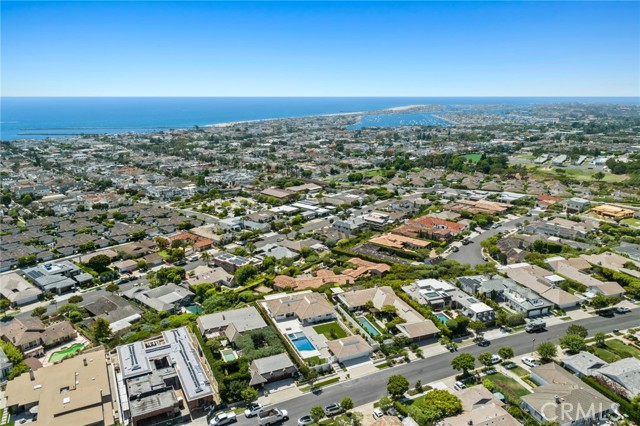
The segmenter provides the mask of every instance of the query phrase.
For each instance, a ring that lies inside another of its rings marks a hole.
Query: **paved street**
[[[535,218],[529,217],[522,217],[500,223],[502,224],[500,228],[487,230],[471,239],[469,245],[459,245],[459,252],[451,253],[447,256],[447,259],[457,261],[464,264],[469,264],[473,266],[484,263],[486,262],[482,259],[482,249],[480,243],[484,240],[500,232],[508,232],[527,219],[530,221]]]
[[[425,384],[446,378],[456,373],[451,367],[450,362],[452,358],[461,353],[466,352],[476,355],[485,351],[496,352],[500,346],[511,345],[516,355],[520,355],[530,352],[537,344],[547,341],[557,343],[559,338],[564,335],[569,324],[562,324],[549,327],[547,331],[535,334],[521,333],[514,334],[493,340],[491,346],[485,348],[474,345],[463,348],[454,353],[446,353],[383,370],[376,374],[344,382],[324,388],[322,393],[318,395],[309,393],[304,395],[276,405],[281,408],[289,410],[290,419],[287,424],[294,425],[298,418],[309,413],[311,407],[317,405],[324,405],[334,402],[338,402],[345,397],[351,397],[357,407],[374,401],[386,394],[386,386],[389,375],[402,374],[409,379],[411,386],[418,380]],[[632,327],[637,327],[640,322],[640,309],[635,309],[630,314],[618,315],[614,318],[594,317],[578,322],[589,329],[590,335],[600,332],[610,332],[614,329],[624,329]],[[255,419],[247,419],[240,415],[237,425],[242,426],[257,423]]]

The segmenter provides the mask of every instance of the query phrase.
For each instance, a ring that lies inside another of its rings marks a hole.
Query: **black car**
[[[478,344],[479,346],[484,347],[488,346],[492,343],[490,341],[486,339],[483,339],[478,342]]]
[[[606,309],[608,310],[604,310],[598,311],[598,315],[602,316],[603,317],[614,317],[614,310],[612,309]]]

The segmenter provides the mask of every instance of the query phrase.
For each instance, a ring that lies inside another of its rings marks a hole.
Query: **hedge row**
[[[603,385],[592,377],[588,376],[584,376],[580,378],[587,384],[593,388],[600,393],[604,395],[615,403],[619,404],[623,411],[636,423],[640,423],[640,409],[636,408],[631,402],[624,398],[614,393],[610,389]]]

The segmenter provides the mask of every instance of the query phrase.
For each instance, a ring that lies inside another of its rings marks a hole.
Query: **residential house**
[[[308,292],[295,293],[265,301],[263,305],[271,317],[277,321],[294,318],[304,325],[312,324],[335,319],[336,313],[333,307],[321,293]]]
[[[97,299],[91,302],[82,304],[82,306],[91,316],[82,321],[83,325],[89,330],[97,318],[103,318],[109,322],[111,331],[115,333],[126,331],[136,322],[141,318],[142,310],[119,296],[114,294],[104,294]]]
[[[580,213],[586,210],[590,207],[591,203],[589,200],[582,198],[576,197],[565,199],[562,203],[566,211],[574,213]]]
[[[197,318],[196,323],[202,335],[208,338],[214,337],[224,333],[231,341],[236,334],[267,327],[267,324],[255,307],[251,306],[250,307],[242,308],[229,311],[215,313],[201,316]]]
[[[393,230],[392,233],[406,236],[414,238],[418,237],[436,240],[444,240],[449,242],[453,241],[453,238],[468,228],[466,224],[444,220],[429,216],[425,216],[414,220],[410,220],[405,224]]]
[[[580,303],[581,299],[576,296],[561,289],[557,286],[565,280],[563,278],[535,265],[530,265],[526,263],[501,266],[498,269],[519,284],[531,290],[549,302],[561,309],[566,310],[578,307]]]
[[[22,413],[37,410],[37,418],[29,424],[36,426],[65,426],[74,425],[105,426],[114,425],[118,421],[114,413],[118,410],[114,405],[115,396],[110,392],[117,387],[110,380],[107,357],[103,348],[86,352],[53,365],[23,374],[8,382],[6,390],[7,406],[12,413]]]
[[[134,300],[148,308],[153,309],[159,312],[163,311],[170,312],[179,312],[183,306],[187,306],[192,303],[194,297],[194,293],[184,287],[171,283],[154,288],[143,286],[134,287],[124,292],[123,297]]]
[[[533,393],[521,397],[523,409],[527,410],[538,422],[552,421],[564,426],[589,425],[593,424],[606,417],[615,410],[616,404],[589,386],[585,385],[582,381],[555,363],[548,363],[531,369],[531,378],[541,386],[533,388]]]
[[[220,267],[211,268],[211,267],[204,265],[199,265],[189,273],[187,280],[188,285],[196,285],[204,283],[208,283],[216,285],[232,286],[234,277],[230,274]]]
[[[431,320],[426,319],[395,294],[392,288],[387,286],[352,290],[337,294],[336,297],[349,311],[361,310],[365,308],[368,302],[372,303],[374,308],[380,310],[385,306],[394,306],[399,317],[405,320],[405,322],[396,326],[400,333],[412,340],[417,341],[435,337],[440,331]]]
[[[212,375],[208,374],[198,353],[202,350],[185,327],[164,331],[161,335],[142,341],[116,347],[119,363],[121,379],[119,390],[120,409],[124,416],[130,418],[133,426],[153,424],[185,415],[182,408],[185,404],[189,410],[202,409],[213,404],[216,384]]]
[[[601,218],[606,219],[618,221],[626,218],[630,218],[634,217],[635,211],[630,209],[607,204],[603,204],[592,208],[590,212],[596,215]]]
[[[24,270],[25,275],[37,286],[44,292],[51,292],[61,294],[72,289],[77,286],[92,281],[93,277],[89,274],[85,273],[77,266],[69,261],[65,260],[57,263],[48,263],[28,268]]]
[[[7,378],[10,372],[13,367],[13,363],[9,360],[4,351],[1,347],[0,349],[0,381],[4,382]]]
[[[603,282],[593,277],[585,272],[592,269],[592,265],[585,259],[580,257],[567,259],[560,257],[554,257],[546,260],[546,262],[557,274],[584,285],[587,289],[587,297],[599,294],[606,296],[613,296],[622,297],[625,292],[624,288],[616,282]]]
[[[21,306],[36,302],[42,293],[42,291],[37,288],[16,273],[12,273],[8,274],[0,275],[0,295],[10,301],[12,306]]]
[[[481,386],[474,386],[455,393],[462,403],[463,411],[461,414],[443,419],[444,423],[451,426],[520,426],[520,423],[506,411],[506,404],[485,388]]]
[[[365,339],[358,335],[353,335],[342,338],[328,341],[327,346],[330,351],[338,362],[343,363],[351,360],[370,357],[373,352],[373,349]]]
[[[258,386],[292,377],[297,372],[297,368],[285,353],[279,354],[254,360],[249,367],[249,372],[251,376],[249,384],[251,386]]]
[[[73,339],[77,336],[77,333],[69,321],[62,321],[45,327],[41,320],[34,318],[14,318],[9,321],[5,322],[0,325],[0,338],[5,341],[11,343],[19,349],[26,356],[38,357],[44,354],[45,349]]]
[[[597,379],[606,383],[608,387],[612,388],[615,392],[624,395],[629,401],[640,394],[640,360],[633,357],[621,359],[612,363],[603,366],[591,373]]]

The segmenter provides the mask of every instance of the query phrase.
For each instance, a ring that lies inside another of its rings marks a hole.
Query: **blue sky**
[[[2,96],[640,96],[640,3],[634,2],[284,2],[9,2],[1,1]]]

